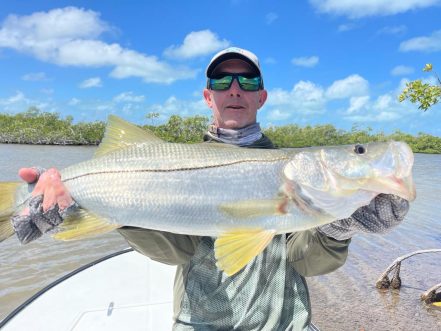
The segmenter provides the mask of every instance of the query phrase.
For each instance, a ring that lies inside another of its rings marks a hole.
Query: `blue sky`
[[[262,126],[291,124],[310,125],[330,123],[341,129],[350,129],[354,124],[360,127],[370,127],[377,131],[391,132],[397,129],[414,134],[424,132],[441,136],[441,104],[423,113],[414,104],[397,102],[397,96],[407,81],[417,79],[435,83],[435,76],[421,71],[426,63],[432,63],[441,74],[441,0],[374,0],[341,1],[335,0],[283,1],[222,0],[216,1],[17,1],[3,2],[0,11],[0,112],[13,113],[24,111],[32,106],[66,115],[72,115],[76,121],[104,120],[111,113],[140,124],[150,122],[144,116],[151,111],[162,115],[157,123],[173,114],[184,116],[211,114],[201,98],[205,82],[204,70],[211,57],[218,51],[228,46],[237,46],[249,49],[259,56],[269,97],[266,105],[259,111],[258,119]]]

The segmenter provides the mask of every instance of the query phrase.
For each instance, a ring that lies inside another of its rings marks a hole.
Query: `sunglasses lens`
[[[215,78],[210,78],[209,82],[211,90],[221,91],[228,90],[231,86],[233,80],[236,76],[241,89],[245,91],[258,91],[261,86],[261,77],[259,76],[255,77],[238,74],[239,75],[227,75],[223,77]]]
[[[210,88],[213,90],[226,90],[230,88],[231,83],[233,79],[233,76],[223,76],[225,77],[217,78],[211,78],[210,81]]]
[[[239,84],[242,89],[246,91],[255,91],[259,90],[261,83],[261,77],[251,77],[251,78],[243,76],[238,76],[238,78]]]

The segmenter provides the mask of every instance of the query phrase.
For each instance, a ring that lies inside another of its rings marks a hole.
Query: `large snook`
[[[405,143],[395,142],[288,150],[271,150],[244,148],[215,143],[187,144],[166,143],[152,134],[111,115],[102,144],[93,159],[61,170],[62,180],[81,209],[78,213],[65,221],[53,237],[63,240],[78,239],[105,232],[126,225],[181,234],[218,237],[215,247],[219,267],[230,276],[238,271],[265,248],[275,235],[303,230],[350,216],[356,209],[367,204],[379,193],[394,194],[408,200],[415,199],[415,190],[412,180],[413,153]],[[0,187],[0,240],[12,235],[9,216],[22,210],[30,197],[29,186],[15,183],[2,183]]]

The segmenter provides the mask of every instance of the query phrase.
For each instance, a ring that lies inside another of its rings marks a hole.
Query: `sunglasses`
[[[223,91],[228,90],[231,86],[234,79],[236,79],[241,89],[245,91],[257,91],[262,88],[262,81],[261,77],[254,74],[246,73],[239,73],[235,74],[229,73],[224,73],[226,74],[221,74],[216,77],[210,78],[208,80],[208,88],[215,91]]]

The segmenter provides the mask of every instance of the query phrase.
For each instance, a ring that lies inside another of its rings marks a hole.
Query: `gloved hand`
[[[44,177],[45,169],[42,168],[20,169],[20,176],[31,185],[36,182],[35,188],[32,193],[32,197],[29,201],[29,207],[24,210],[21,214],[14,215],[11,220],[14,229],[21,243],[26,244],[38,238],[43,234],[53,229],[62,223],[65,218],[73,213],[78,209],[78,205],[73,201],[67,191],[61,190],[64,186],[57,170],[51,168],[51,174]],[[50,197],[44,196],[48,192],[52,192],[47,194]],[[50,205],[47,206],[48,199]],[[46,207],[44,205],[46,199]],[[62,204],[62,209],[59,204]],[[48,180],[49,177],[53,179]]]
[[[409,207],[408,201],[400,197],[390,194],[378,194],[369,204],[358,209],[348,218],[335,221],[329,224],[323,225],[318,227],[318,231],[332,238],[339,240],[345,240],[350,238],[357,233],[386,233],[396,226],[401,223],[408,211]]]

